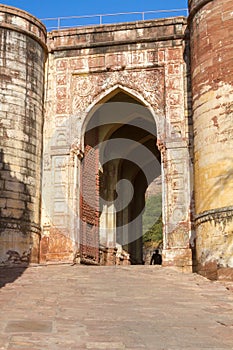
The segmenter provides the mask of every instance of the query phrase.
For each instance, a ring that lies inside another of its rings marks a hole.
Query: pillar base
[[[69,232],[59,230],[53,227],[45,228],[40,243],[40,263],[73,263],[76,258],[76,248],[74,243],[69,236]]]
[[[105,266],[112,266],[116,265],[116,256],[117,248],[101,247],[100,250],[100,265]]]
[[[222,267],[217,270],[217,274],[218,280],[227,281],[231,281],[232,283],[233,279],[233,268]]]
[[[27,223],[22,222],[24,221],[18,222],[15,220],[8,221],[1,219],[0,240],[0,264],[4,266],[5,265],[20,265],[25,266],[31,263],[39,264],[39,252],[40,240],[41,234],[39,225]]]
[[[174,267],[183,272],[193,272],[192,249],[188,248],[173,248],[169,249],[164,249],[162,253],[162,266],[167,267],[165,266],[169,266]]]
[[[198,264],[197,267],[197,272],[201,275],[211,280],[212,280],[233,281],[233,268],[227,267],[218,267],[217,262],[215,261],[209,261],[211,262],[207,262],[204,264]]]

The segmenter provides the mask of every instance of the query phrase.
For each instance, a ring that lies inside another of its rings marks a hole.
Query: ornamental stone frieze
[[[128,70],[109,72],[78,74],[72,74],[72,114],[79,114],[81,112],[86,110],[93,100],[104,92],[115,86],[119,86],[126,87],[141,94],[150,105],[156,110],[158,114],[162,112],[162,104],[164,93],[164,71],[163,67],[153,69],[146,69]]]

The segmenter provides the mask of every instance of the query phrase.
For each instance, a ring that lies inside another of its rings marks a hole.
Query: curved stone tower
[[[190,12],[189,23],[191,54],[191,67],[193,110],[194,140],[195,175],[196,239],[197,267],[199,272],[210,278],[214,278],[233,274],[233,246],[233,9],[232,0],[189,0],[189,8]]]
[[[21,263],[38,262],[40,235],[40,203],[42,138],[43,114],[44,67],[46,55],[46,30],[42,23],[24,11],[11,7],[0,5],[0,130],[1,134],[0,141],[0,263]]]

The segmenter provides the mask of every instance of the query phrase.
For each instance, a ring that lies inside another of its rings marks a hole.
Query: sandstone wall
[[[162,156],[164,239],[164,264],[192,268],[192,259],[190,245],[193,239],[190,219],[192,159],[189,151],[191,140],[188,104],[188,52],[185,40],[186,18],[181,17],[170,19],[82,28],[75,28],[50,32],[48,37],[49,57],[47,67],[46,98],[45,103],[46,112],[44,138],[43,216],[42,260],[71,260],[80,239],[79,227],[80,155],[83,151],[83,137],[90,113],[95,104],[105,101],[116,89],[120,89],[138,100],[152,110],[158,132],[158,146]]]
[[[195,195],[196,217],[196,251],[199,271],[209,277],[216,278],[219,267],[222,274],[225,268],[233,268],[233,157],[232,153],[233,147],[233,25],[233,7],[232,0],[194,0],[189,1],[190,11],[189,25],[190,33],[192,81],[194,136],[195,170]]]
[[[40,211],[41,177],[42,129],[43,123],[44,66],[46,55],[46,31],[44,27],[37,19],[23,11],[6,6],[0,5],[0,134],[0,257],[0,263],[21,263],[38,262],[40,231]]]

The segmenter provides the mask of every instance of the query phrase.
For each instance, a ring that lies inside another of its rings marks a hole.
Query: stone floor
[[[152,349],[157,350],[203,350],[207,349],[216,350],[233,349],[233,294],[231,290],[219,282],[212,282],[194,274],[184,274],[177,272],[170,268],[164,268],[156,266],[109,267],[54,265],[31,267],[25,270],[1,269],[0,274],[1,279],[0,300],[0,349],[16,350],[61,349],[96,350],[100,349],[113,350],[123,349],[132,350]]]

